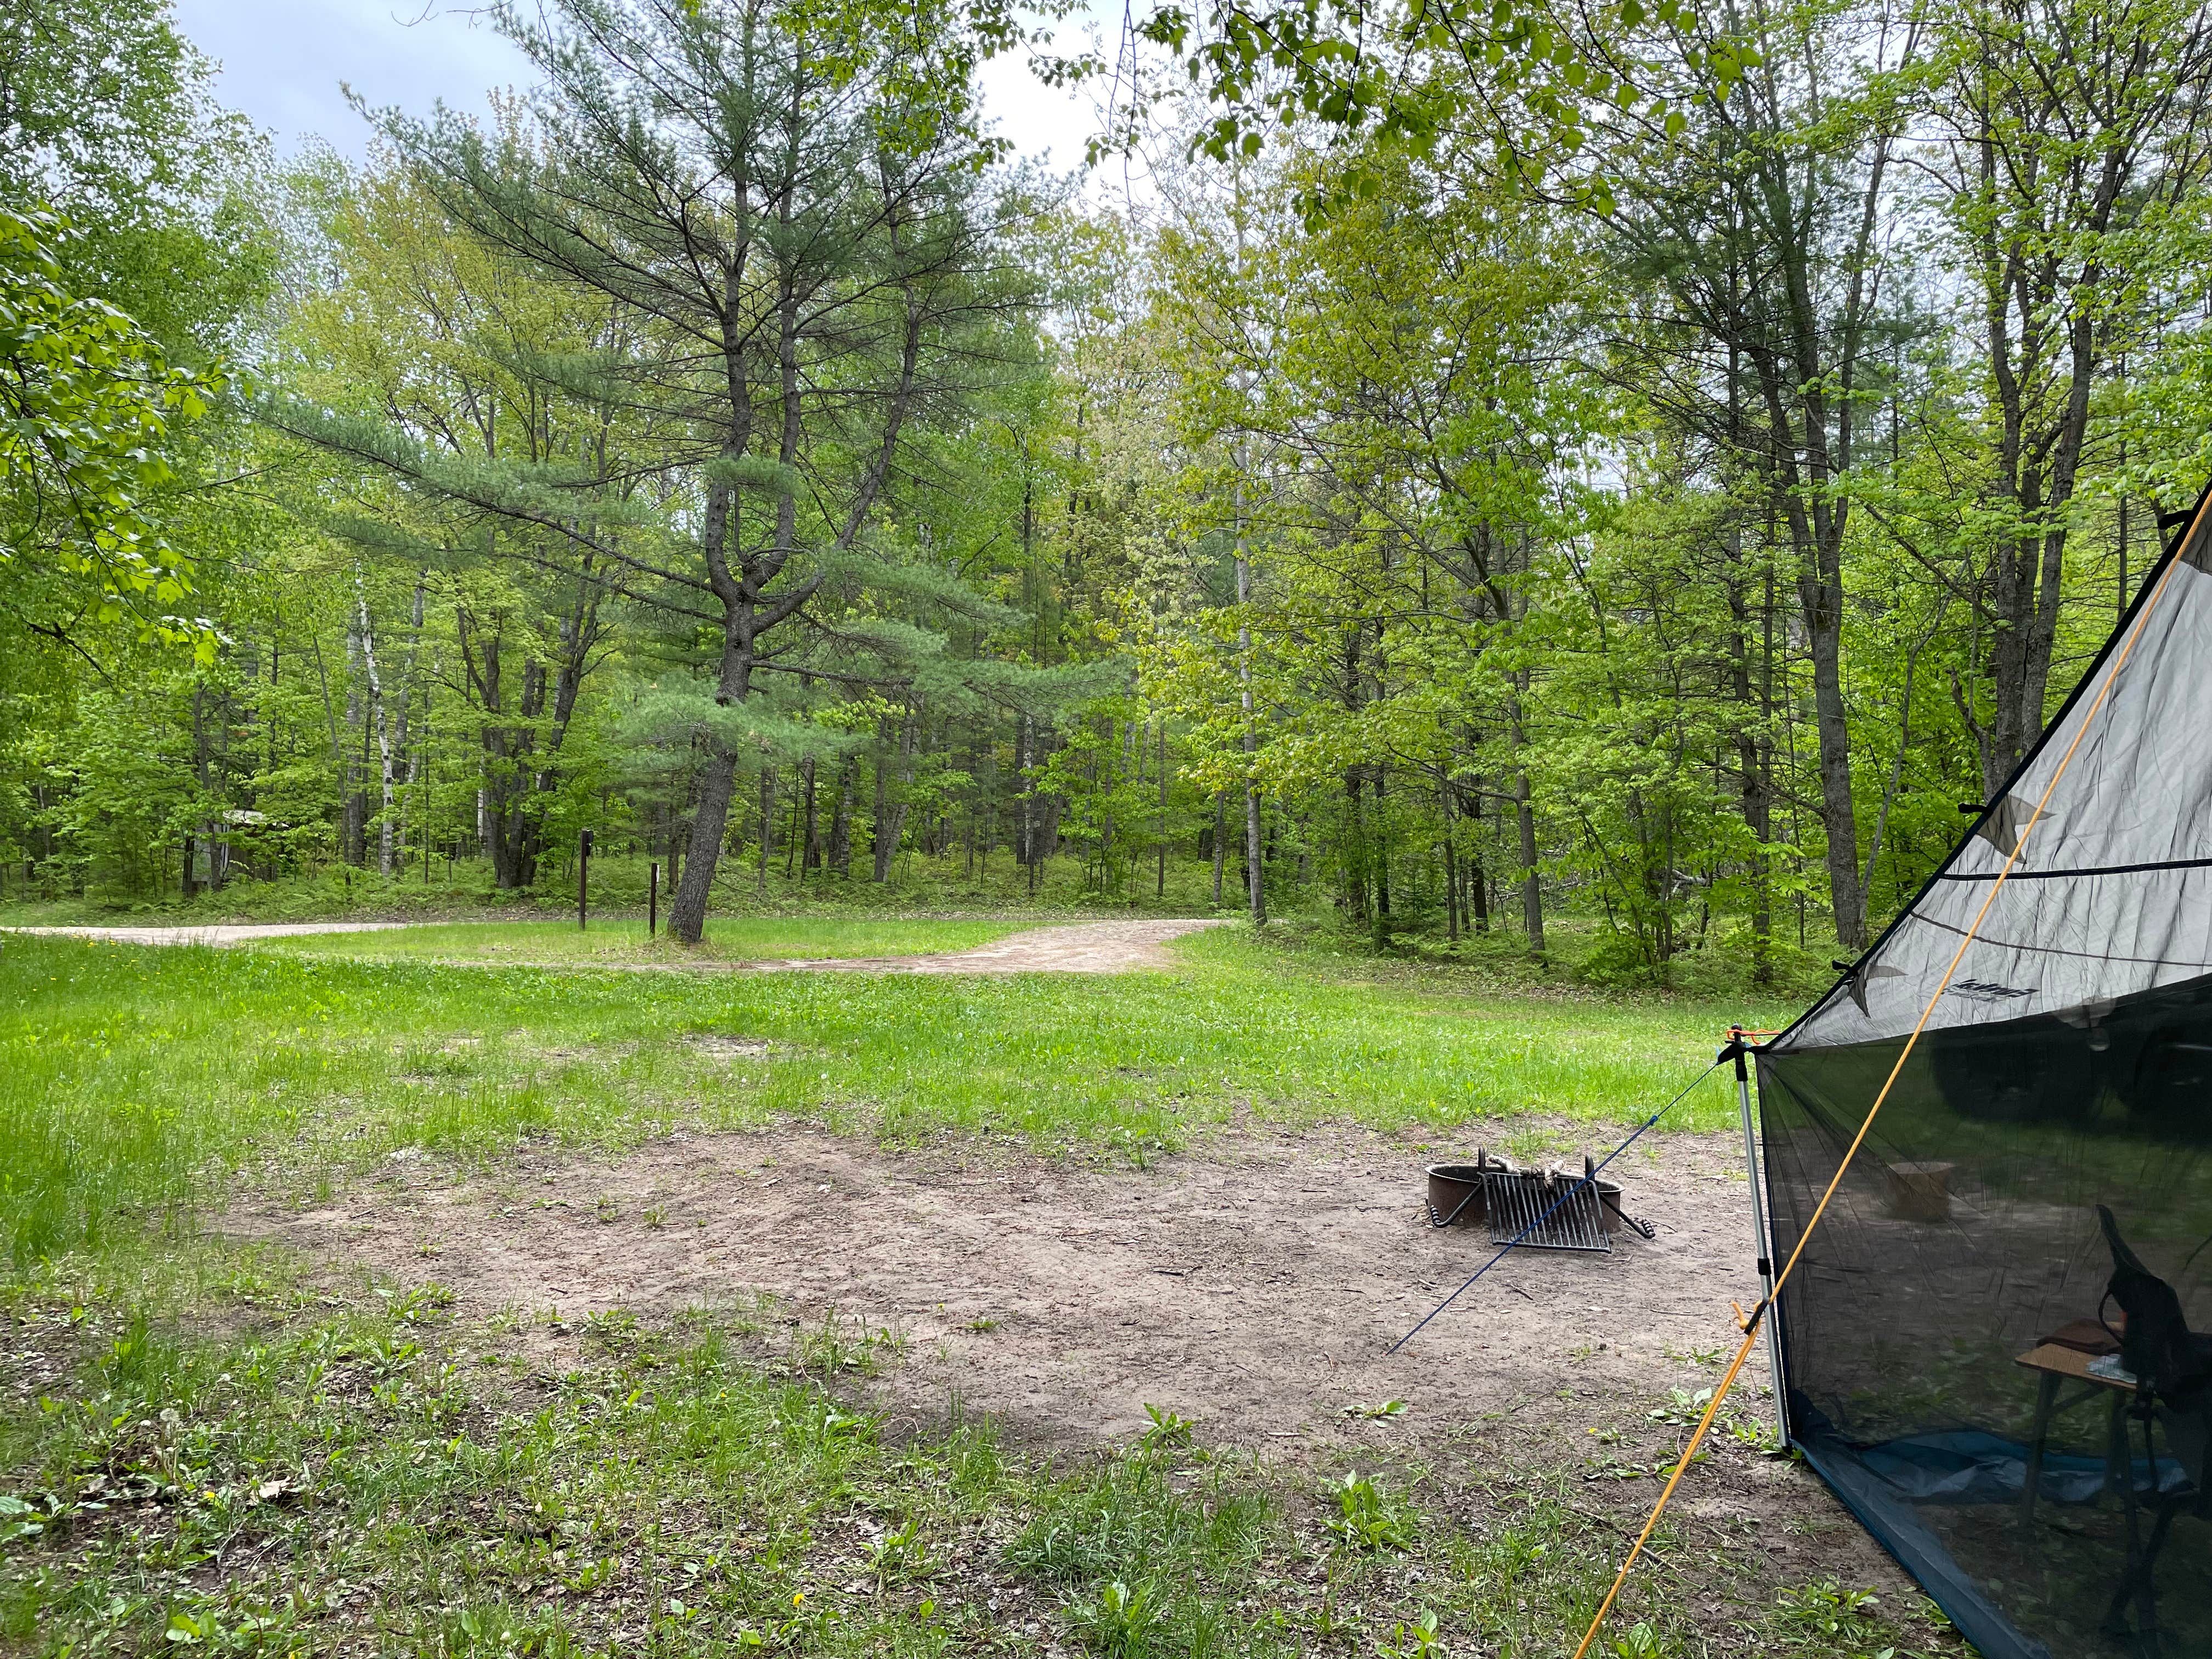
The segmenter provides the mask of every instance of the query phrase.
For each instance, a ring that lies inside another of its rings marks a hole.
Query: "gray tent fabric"
[[[2212,1397],[2136,1401],[2124,1380],[2082,1377],[2114,1265],[2095,1211],[2109,1206],[2130,1249],[2174,1289],[2190,1327],[2212,1331],[2212,518],[2203,500],[2179,540],[2153,570],[2113,637],[2025,762],[1902,915],[1814,1008],[1758,1053],[1765,1171],[1778,1257],[1788,1258],[1924,1010],[1926,1027],[1783,1295],[1779,1312],[1792,1430],[1811,1462],[1991,1659],[2045,1653],[2212,1656],[2212,1515],[2200,1501]],[[1978,1475],[1928,1479],[1929,1449],[1983,1448]],[[2025,1469],[1990,1449],[2041,1441],[2045,1472],[2031,1505]],[[2048,803],[2002,885],[1996,880],[2048,788]],[[2159,1481],[2129,1478],[2155,1462]]]
[[[2212,537],[2200,532],[2171,572],[2160,593],[2109,695],[2085,730],[2106,663],[2082,681],[2091,695],[2077,697],[1918,900],[1832,993],[1790,1032],[1789,1048],[1869,1042],[1910,1032],[2069,748],[2073,758],[1929,1024],[1931,1030],[2002,1023],[2031,1013],[2051,1013],[2091,1027],[2119,996],[2212,972]]]

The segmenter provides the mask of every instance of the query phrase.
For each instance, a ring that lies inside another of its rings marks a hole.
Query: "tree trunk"
[[[811,751],[803,759],[801,771],[803,799],[803,853],[802,872],[820,870],[823,861],[823,850],[820,836],[817,793],[817,758]]]
[[[343,797],[341,821],[341,856],[345,863],[358,867],[365,863],[367,805],[365,788],[367,741],[362,688],[360,625],[357,613],[349,613],[347,626],[347,683],[346,711],[347,753],[343,785]],[[362,744],[357,754],[352,748],[351,734],[358,730],[364,733]]]
[[[1529,777],[1526,772],[1517,773],[1516,795],[1522,878],[1524,924],[1532,953],[1541,956],[1545,950],[1540,878],[1537,868],[1537,849]]]
[[[1977,605],[1994,632],[1990,671],[1995,708],[1980,739],[1984,800],[1993,800],[2041,731],[2063,583],[2069,516],[2087,436],[2093,391],[2133,344],[2156,344],[2186,287],[2160,265],[2185,246],[2165,234],[2169,205],[2200,197],[2211,161],[2197,138],[2212,40],[2201,14],[2176,15],[2154,37],[2144,33],[2147,14],[2061,8],[2022,30],[2014,20],[1958,58],[1942,112],[1952,124],[1946,182],[1955,244],[1982,301],[1984,395],[1994,407],[1992,474],[1986,493],[2011,516],[2011,534],[1993,545]]]
[[[1807,614],[1809,652],[1812,659],[1820,774],[1832,902],[1838,944],[1855,954],[1866,945],[1863,896],[1860,880],[1855,804],[1851,788],[1850,743],[1841,676],[1842,599],[1839,557],[1824,558]]]
[[[216,790],[207,718],[208,690],[204,683],[196,683],[192,691],[191,706],[195,778],[204,807],[210,803]],[[211,813],[201,823],[197,842],[206,851],[206,888],[210,892],[221,889],[223,873],[220,854],[225,844],[217,834],[216,822]],[[188,835],[185,896],[191,896],[197,877],[197,860],[192,852],[193,838]]]
[[[1043,763],[1049,733],[1040,730],[1032,714],[1022,714],[1017,733],[1017,765],[1024,781],[1018,830],[1018,858],[1030,870],[1029,890],[1036,892],[1043,866],[1058,853],[1060,800],[1037,787],[1038,773]]]
[[[407,657],[398,708],[393,722],[392,742],[404,768],[404,783],[409,804],[416,801],[414,791],[422,771],[422,757],[418,749],[410,746],[410,714],[419,683],[420,648],[424,620],[426,574],[419,576],[413,591]],[[396,861],[404,865],[408,845],[403,832],[397,836]],[[416,839],[422,842],[427,858],[428,836],[426,817],[416,830]]]
[[[1473,928],[1475,933],[1486,935],[1491,930],[1490,903],[1486,872],[1480,852],[1480,819],[1479,812],[1474,817],[1476,847],[1468,854],[1464,874],[1468,906],[1471,913]]]
[[[1540,957],[1546,950],[1537,845],[1531,779],[1525,768],[1516,769],[1514,795],[1517,820],[1525,929],[1531,953]],[[1512,741],[1516,755],[1527,746],[1521,702],[1517,696],[1509,705],[1508,713]],[[1528,687],[1528,671],[1522,669],[1516,675],[1516,689],[1524,696]]]
[[[1363,767],[1358,763],[1346,767],[1343,774],[1346,808],[1342,860],[1347,920],[1363,926],[1368,921],[1370,912],[1367,875],[1367,839],[1364,819]]]
[[[392,735],[380,673],[375,653],[373,629],[359,575],[356,573],[356,604],[366,672],[370,689],[370,706],[380,759],[381,809],[379,825],[379,866],[380,875],[388,879],[393,874],[396,795]]]
[[[1753,983],[1765,988],[1772,982],[1771,859],[1765,849],[1772,838],[1768,710],[1763,697],[1765,673],[1755,693],[1750,656],[1749,608],[1741,568],[1742,538],[1740,526],[1731,524],[1727,544],[1731,569],[1727,591],[1733,624],[1730,646],[1733,695],[1742,713],[1735,731],[1740,810],[1754,848],[1750,857]],[[1771,585],[1764,619],[1764,635],[1771,639]]]
[[[775,769],[764,757],[759,774],[760,829],[757,890],[764,896],[767,890],[768,872],[771,854],[775,788]]]
[[[1448,776],[1440,782],[1438,799],[1443,827],[1442,847],[1449,942],[1457,943],[1462,933],[1461,900],[1451,787]]]
[[[1265,926],[1266,917],[1263,876],[1262,820],[1260,797],[1253,778],[1256,765],[1257,735],[1250,662],[1250,632],[1249,621],[1240,617],[1237,639],[1240,705],[1243,716],[1242,746],[1245,759],[1244,804],[1248,912],[1255,927]],[[1240,487],[1238,537],[1236,562],[1237,591],[1240,609],[1249,605],[1250,569],[1243,543]]]
[[[1385,812],[1385,769],[1379,762],[1370,766],[1372,792],[1375,803],[1375,855],[1371,860],[1375,881],[1375,908],[1372,919],[1374,944],[1378,949],[1389,946],[1392,931],[1389,858],[1390,849]]]
[[[1226,845],[1226,792],[1216,791],[1212,848],[1212,904],[1217,910],[1222,906]]]
[[[702,938],[714,873],[726,833],[738,757],[736,750],[718,738],[709,738],[682,878],[671,908],[669,934],[682,945],[696,945]],[[711,578],[725,608],[724,636],[715,702],[727,708],[742,702],[750,694],[758,607],[747,595],[757,587],[750,579],[741,584],[729,571],[725,548],[732,502],[730,489],[719,483],[710,484],[703,532]],[[796,609],[798,602],[787,597],[778,606]],[[790,546],[787,536],[779,544]]]
[[[1158,792],[1159,821],[1157,849],[1158,862],[1155,899],[1164,899],[1168,845],[1169,780],[1167,759],[1167,726],[1164,714],[1160,725],[1158,752]]]
[[[534,723],[544,709],[546,678],[543,664],[531,659],[523,665],[523,690],[515,706],[514,723],[489,725],[485,737],[490,757],[489,825],[496,882],[502,890],[521,890],[533,885],[540,849],[532,796],[534,786],[532,753],[536,739]],[[495,654],[499,645],[495,635],[489,649]]]
[[[683,870],[672,902],[668,932],[679,943],[696,945],[702,937],[714,871],[717,866],[734,790],[737,760],[736,753],[718,742],[711,745],[706,765],[702,768]]]
[[[546,681],[541,663],[525,662],[523,690],[509,721],[504,676],[503,618],[489,632],[464,608],[456,616],[459,653],[465,669],[465,684],[478,709],[481,768],[478,797],[478,835],[485,854],[493,865],[495,884],[502,890],[520,890],[534,883],[538,848],[534,817],[526,798],[531,789],[529,751],[535,740],[532,723],[542,711]]]
[[[890,811],[887,773],[888,750],[881,722],[873,761],[873,793],[872,822],[872,882],[881,884],[887,880],[890,858],[890,844],[885,841],[886,830]]]
[[[846,880],[850,879],[852,852],[851,832],[853,793],[860,763],[858,756],[848,754],[840,757],[837,775],[837,793],[833,810],[827,855],[828,867]]]
[[[1099,846],[1099,888],[1102,896],[1107,892],[1107,877],[1114,841],[1112,793],[1114,765],[1111,757],[1115,721],[1110,715],[1106,718],[1106,740],[1099,753],[1106,757],[1103,764],[1107,775],[1101,778],[1099,760],[1093,758],[1091,781],[1105,804],[1102,817]],[[1130,744],[1126,735],[1124,740],[1125,760]],[[1136,723],[1133,720],[1124,731],[1133,732]]]
[[[902,840],[909,805],[906,795],[911,784],[920,711],[911,711],[901,723],[899,749],[900,769],[898,797],[889,804],[887,821],[882,808],[883,783],[880,763],[878,779],[878,815],[874,847],[875,860],[873,880],[879,884],[888,882],[892,863]]]

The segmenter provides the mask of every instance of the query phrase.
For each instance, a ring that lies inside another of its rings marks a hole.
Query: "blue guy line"
[[[1693,1080],[1640,1125],[1610,1153],[1564,1193],[1551,1208],[1528,1224],[1385,1352],[1384,1358],[1393,1356],[1524,1239],[1539,1228],[1585,1187],[1595,1182],[1596,1176],[1707,1079],[1734,1053],[1729,1048]]]

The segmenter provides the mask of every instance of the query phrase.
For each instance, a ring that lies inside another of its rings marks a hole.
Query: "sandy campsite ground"
[[[1628,1211],[1657,1224],[1653,1242],[1623,1237],[1610,1256],[1516,1252],[1393,1358],[1383,1352],[1491,1253],[1482,1230],[1431,1230],[1420,1206],[1422,1164],[1447,1154],[1361,1132],[1239,1133],[1146,1170],[1081,1166],[1015,1152],[891,1151],[804,1128],[730,1135],[680,1133],[617,1160],[522,1156],[493,1171],[465,1177],[403,1152],[380,1181],[315,1210],[234,1212],[229,1230],[453,1288],[465,1314],[528,1313],[539,1363],[555,1371],[578,1362],[586,1317],[611,1309],[658,1319],[696,1308],[757,1310],[805,1328],[833,1320],[855,1345],[883,1332],[897,1354],[852,1386],[901,1419],[938,1421],[952,1407],[989,1412],[1012,1438],[1048,1449],[1078,1449],[1141,1432],[1150,1404],[1193,1419],[1200,1438],[1278,1459],[1326,1462],[1370,1453],[1432,1466],[1444,1488],[1470,1491],[1504,1465],[1565,1479],[1579,1500],[1625,1510],[1647,1504],[1656,1488],[1644,1469],[1669,1455],[1684,1430],[1650,1420],[1674,1389],[1710,1387],[1733,1340],[1729,1300],[1753,1301],[1739,1144],[1728,1136],[1674,1136],[1619,1164]],[[1738,1547],[1768,1553],[1777,1575],[1825,1573],[1896,1589],[1895,1571],[1800,1465],[1753,1455],[1717,1436],[1717,1452],[1678,1502],[1680,1510],[1739,1533]],[[1382,1420],[1353,1413],[1390,1399],[1406,1409]],[[1742,1409],[1771,1416],[1763,1387]]]

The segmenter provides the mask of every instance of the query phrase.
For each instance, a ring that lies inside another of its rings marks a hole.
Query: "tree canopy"
[[[33,889],[143,901],[219,884],[465,868],[518,893],[558,878],[585,829],[668,867],[684,939],[740,890],[864,891],[915,867],[956,887],[997,866],[1068,899],[1209,904],[1327,920],[1371,948],[1507,940],[1602,979],[1811,976],[1895,913],[2067,693],[2212,465],[2206,326],[2208,13],[2170,0],[1831,0],[1788,11],[1301,4],[1135,15],[1160,57],[1121,111],[1164,158],[1156,200],[1118,211],[1009,158],[979,99],[978,66],[1012,50],[1063,76],[1041,21],[991,7],[594,0],[495,13],[537,79],[483,111],[374,111],[372,159],[277,167],[206,95],[205,68],[162,9],[43,0],[0,43],[0,149],[18,157],[0,224],[3,385],[0,849]]]

